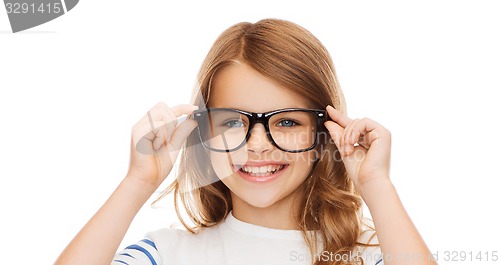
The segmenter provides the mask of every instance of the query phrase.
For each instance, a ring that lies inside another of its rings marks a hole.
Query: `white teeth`
[[[266,166],[258,167],[244,166],[240,169],[244,172],[254,174],[260,174],[273,173],[277,171],[282,169],[285,166],[283,165],[268,165]]]

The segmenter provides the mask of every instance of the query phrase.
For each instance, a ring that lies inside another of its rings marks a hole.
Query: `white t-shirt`
[[[236,264],[241,265],[263,265],[267,264],[278,265],[312,265],[312,258],[300,230],[282,230],[263,227],[243,222],[237,219],[230,213],[226,219],[217,226],[202,229],[198,234],[192,234],[185,230],[166,228],[146,234],[146,239],[128,247],[115,255],[112,265],[191,265],[195,264],[228,265]],[[358,252],[343,256],[336,256],[327,252],[320,252],[314,259],[328,260],[341,259],[352,259],[355,254],[359,254],[367,265],[382,265],[383,263],[379,247],[360,248]],[[365,242],[370,236],[366,233],[361,240]],[[377,242],[375,237],[370,243]]]

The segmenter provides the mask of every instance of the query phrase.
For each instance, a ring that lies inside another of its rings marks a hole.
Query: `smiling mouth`
[[[247,166],[245,165],[241,166],[240,165],[238,170],[243,173],[252,177],[265,177],[270,176],[285,169],[289,165],[285,164],[278,164],[274,165],[268,165],[262,166],[256,167],[258,166]]]

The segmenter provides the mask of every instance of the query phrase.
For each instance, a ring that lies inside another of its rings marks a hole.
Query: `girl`
[[[171,108],[162,103],[155,106],[132,128],[130,171],[109,199],[67,247],[55,263],[63,264],[279,264],[435,264],[430,252],[406,213],[389,178],[391,135],[385,128],[370,119],[351,119],[347,117],[343,95],[337,80],[333,64],[327,51],[313,35],[298,25],[283,20],[267,19],[254,24],[242,23],[232,26],[221,34],[206,57],[198,76],[199,90],[193,105],[180,105]],[[145,239],[114,255],[134,216],[167,176],[183,145],[179,175],[164,193],[174,192],[176,210],[182,203],[195,227],[190,227],[180,218],[187,230],[165,229],[149,233]],[[377,237],[361,215],[362,199],[366,203],[373,217]],[[176,119],[183,114],[192,118],[178,124]]]

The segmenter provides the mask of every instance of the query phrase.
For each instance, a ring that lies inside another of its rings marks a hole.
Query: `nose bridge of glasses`
[[[253,120],[252,124],[249,129],[250,129],[249,134],[249,138],[250,136],[255,133],[252,132],[257,125],[265,134],[264,133],[264,137],[270,134],[269,125],[269,116],[266,116],[265,113],[253,113],[252,116]]]

